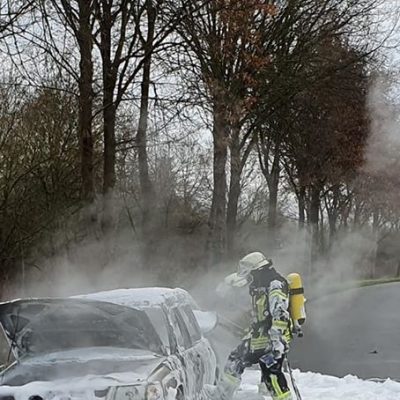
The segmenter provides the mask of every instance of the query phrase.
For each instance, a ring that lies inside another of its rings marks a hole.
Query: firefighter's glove
[[[271,338],[271,348],[270,352],[274,357],[276,359],[280,359],[287,353],[288,349],[288,345],[283,336],[274,336],[272,337]]]
[[[268,354],[264,354],[260,359],[260,363],[261,361],[268,369],[272,369],[273,367],[277,365],[278,361],[277,360],[272,353],[266,353]]]

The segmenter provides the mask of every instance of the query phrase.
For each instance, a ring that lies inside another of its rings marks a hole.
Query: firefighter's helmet
[[[238,275],[243,276],[247,276],[251,271],[259,269],[268,266],[272,266],[272,261],[266,257],[263,253],[259,252],[254,252],[249,254],[242,258],[239,262],[238,271]]]
[[[259,252],[255,252],[248,254],[239,261],[237,273],[232,274],[224,280],[230,285],[236,287],[243,287],[251,282],[251,272],[258,269],[272,266],[272,260],[268,259],[263,253]]]

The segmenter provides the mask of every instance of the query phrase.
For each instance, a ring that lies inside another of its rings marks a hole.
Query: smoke
[[[390,299],[390,289],[378,286],[364,289],[351,288],[353,279],[360,279],[359,273],[362,266],[363,276],[368,275],[375,277],[377,271],[380,277],[385,273],[380,259],[376,258],[380,238],[379,227],[372,228],[372,216],[363,227],[340,233],[332,247],[329,259],[325,261],[325,265],[319,265],[320,274],[313,287],[313,295],[308,305],[308,321],[305,329],[306,339],[295,342],[292,356],[295,364],[303,370],[310,370],[342,376],[351,373],[367,378],[379,376],[385,378],[391,374],[380,349],[387,345],[384,338],[388,337],[389,328],[384,325],[393,318],[381,304],[395,300]],[[370,121],[370,128],[363,165],[353,187],[363,188],[364,204],[379,215],[388,218],[396,218],[396,210],[398,202],[398,172],[400,163],[400,123],[398,109],[395,99],[398,89],[388,75],[380,75],[373,80],[369,90],[367,107]],[[330,293],[337,290],[336,294]]]
[[[52,234],[36,247],[22,262],[20,266],[24,271],[19,274],[19,278],[7,286],[7,293],[3,293],[3,299],[19,297],[61,297],[102,290],[123,287],[136,287],[160,284],[159,269],[145,268],[143,261],[143,243],[135,238],[131,228],[122,226],[121,230],[116,228],[110,235],[102,235],[99,228],[94,226],[91,232],[84,232],[80,238],[75,239],[74,236],[78,236],[76,227],[82,222],[76,221],[69,226],[64,227],[59,231]]]
[[[239,237],[246,239],[239,243],[229,262],[216,266],[210,270],[199,267],[194,272],[192,268],[204,250],[204,231],[198,236],[172,234],[160,235],[161,241],[154,240],[154,252],[160,256],[155,258],[153,267],[145,266],[143,260],[143,246],[127,223],[107,237],[93,235],[81,241],[72,242],[68,248],[62,247],[51,256],[47,255],[34,260],[35,266],[25,273],[23,288],[17,281],[9,297],[38,297],[53,296],[60,297],[124,287],[162,286],[180,286],[190,291],[203,308],[219,311],[222,324],[228,321],[245,325],[243,318],[250,305],[250,298],[246,288],[225,299],[220,298],[215,290],[228,274],[235,272],[239,255],[258,250],[273,258],[276,269],[284,275],[299,271],[305,278],[306,297],[317,299],[334,289],[342,287],[345,282],[351,282],[359,277],[361,267],[369,265],[376,249],[376,240],[368,230],[349,231],[339,232],[326,257],[312,264],[310,245],[311,241],[310,232],[306,229],[299,230],[295,221],[288,221],[281,227],[278,238],[271,238],[264,226],[245,225]],[[384,173],[397,162],[400,146],[399,123],[395,107],[389,106],[387,93],[390,83],[380,78],[371,87],[368,102],[371,118],[371,132],[365,156],[366,163],[363,169],[368,172]],[[323,338],[328,330],[333,336],[339,328],[334,320],[344,306],[351,307],[356,292],[349,291],[320,303],[314,301],[310,303],[312,324],[306,333],[311,333],[317,342]],[[234,333],[223,328],[214,333],[214,340],[222,362],[238,340]],[[123,214],[121,204],[116,204],[117,214]],[[33,260],[26,260],[27,268]],[[55,233],[66,236],[66,231]]]
[[[235,270],[238,258],[247,252],[258,250],[265,252],[267,256],[273,258],[276,266],[284,275],[296,271],[308,277],[312,270],[318,271],[318,283],[312,282],[312,292],[321,280],[323,287],[326,280],[340,282],[357,278],[357,266],[364,262],[365,256],[371,247],[371,238],[367,232],[340,232],[327,257],[315,265],[311,265],[310,234],[307,229],[299,230],[295,221],[288,221],[280,228],[279,237],[271,237],[264,225],[246,224],[240,232],[237,248],[233,253],[231,262],[214,268],[207,272],[197,264],[204,249],[204,230],[198,234],[177,234],[166,231],[164,235],[157,233],[157,237],[154,241],[154,253],[160,255],[154,259],[154,268],[145,267],[143,260],[143,244],[137,238],[127,221],[122,221],[122,227],[105,238],[100,235],[93,235],[86,239],[75,241],[63,248],[56,249],[55,254],[46,254],[26,260],[26,272],[23,285],[17,281],[7,297],[24,296],[42,296],[46,295],[63,296],[92,291],[122,287],[132,287],[158,285],[179,285],[184,286],[209,303],[208,290],[214,291],[216,283]],[[400,147],[400,139],[396,109],[387,106],[387,95],[390,83],[383,79],[377,79],[371,87],[368,104],[371,115],[371,134],[365,158],[365,170],[385,171],[397,157],[396,149]],[[123,215],[122,219],[127,218],[123,211],[123,205],[119,203],[115,205],[117,215]],[[55,235],[66,237],[69,233],[62,230]],[[75,230],[73,225],[65,230]],[[197,271],[193,272],[193,267],[197,267]]]
[[[369,91],[368,102],[368,108],[370,116],[371,126],[369,138],[365,158],[365,170],[372,173],[385,175],[395,167],[399,162],[400,138],[400,131],[399,108],[393,101],[393,83],[389,76],[380,76],[374,80]]]
[[[273,258],[276,266],[285,275],[294,271],[309,275],[312,268],[319,272],[322,287],[326,281],[341,281],[354,279],[357,275],[355,266],[363,262],[363,258],[371,243],[371,239],[365,232],[347,233],[340,233],[327,258],[321,261],[317,265],[311,266],[310,235],[307,230],[299,230],[294,221],[289,221],[280,228],[279,238],[272,238],[262,225],[245,226],[240,235],[240,242],[231,263],[219,266],[207,273],[201,268],[194,274],[192,270],[204,249],[202,237],[196,242],[195,236],[173,235],[169,233],[154,243],[155,251],[163,255],[156,260],[153,271],[143,267],[142,244],[135,236],[131,227],[126,226],[114,233],[112,238],[94,237],[76,242],[50,256],[44,255],[26,275],[24,289],[16,291],[21,282],[16,283],[13,295],[38,296],[48,295],[63,296],[84,292],[123,287],[132,287],[158,285],[182,285],[193,291],[200,298],[209,303],[207,291],[215,289],[216,283],[235,270],[237,261],[235,257],[248,251],[261,250],[269,257]],[[397,155],[395,149],[400,146],[400,139],[395,109],[387,106],[387,95],[389,83],[381,79],[375,81],[371,88],[368,103],[371,115],[371,134],[367,150],[365,168],[384,171]],[[117,214],[122,214],[122,204],[116,204]],[[179,267],[171,265],[175,260],[179,260]],[[60,232],[56,235],[69,236],[64,232]],[[181,267],[186,262],[186,268]]]

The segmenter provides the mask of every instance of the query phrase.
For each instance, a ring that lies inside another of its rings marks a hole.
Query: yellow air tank
[[[289,284],[290,294],[290,314],[292,319],[295,326],[295,331],[301,336],[302,334],[300,326],[304,324],[306,319],[305,304],[306,300],[304,294],[304,290],[301,277],[298,273],[291,273],[287,278]]]

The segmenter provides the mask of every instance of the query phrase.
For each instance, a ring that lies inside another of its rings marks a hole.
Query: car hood
[[[163,347],[158,335],[146,314],[142,311],[132,308],[100,301],[79,299],[30,299],[28,300],[17,300],[0,304],[0,324],[6,335],[15,357],[18,360],[59,352],[95,347],[103,347],[133,349],[139,349],[163,355]]]
[[[86,388],[91,386],[98,389],[106,385],[107,387],[123,384],[138,384],[144,381],[150,376],[154,369],[164,361],[165,357],[153,354],[147,351],[139,350],[130,350],[118,348],[82,348],[78,350],[62,351],[35,357],[27,357],[23,361],[15,363],[0,375],[0,386],[22,386],[34,382],[52,382],[52,386],[58,382],[58,387],[66,380],[71,385],[75,382],[84,381]]]

